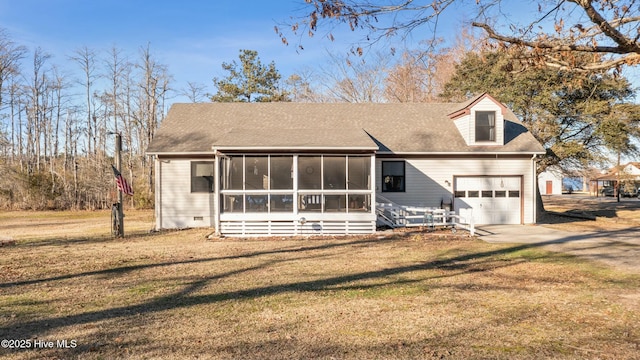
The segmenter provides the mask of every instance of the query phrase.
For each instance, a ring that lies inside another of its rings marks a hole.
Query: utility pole
[[[124,237],[124,220],[123,203],[123,194],[122,190],[118,187],[118,201],[117,205],[118,217],[118,225],[116,237]],[[115,166],[117,171],[122,175],[121,168],[121,159],[122,143],[121,134],[118,132],[109,132],[115,135]]]
[[[620,202],[620,194],[621,186],[620,181],[621,163],[621,151],[618,151],[617,155],[616,176],[616,184],[615,191],[617,199],[617,202]]]

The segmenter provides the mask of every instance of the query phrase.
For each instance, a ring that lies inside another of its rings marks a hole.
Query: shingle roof
[[[276,102],[272,103],[218,103],[174,104],[158,130],[147,151],[151,154],[212,152],[214,148],[247,148],[312,149],[316,148],[347,149],[377,149],[381,152],[406,153],[541,153],[545,150],[524,127],[511,111],[505,112],[505,146],[468,146],[448,115],[453,111],[464,108],[464,104],[450,103],[443,104],[423,103],[402,104],[342,103],[302,103]]]

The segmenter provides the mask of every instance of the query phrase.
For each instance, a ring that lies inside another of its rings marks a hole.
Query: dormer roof
[[[472,107],[484,99],[488,98],[495,103],[501,107],[503,117],[508,110],[505,105],[498,101],[487,93],[483,93],[476,96],[460,104],[459,108],[448,114],[448,117],[452,119],[456,119],[462,116],[469,115]]]

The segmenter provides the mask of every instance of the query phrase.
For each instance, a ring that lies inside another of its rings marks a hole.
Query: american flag
[[[130,196],[133,196],[134,192],[132,188],[126,180],[118,170],[112,164],[112,168],[116,179],[116,183],[118,190],[119,190],[126,194]]]

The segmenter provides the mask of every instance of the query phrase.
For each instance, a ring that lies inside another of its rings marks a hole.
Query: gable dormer
[[[460,108],[448,115],[453,121],[468,145],[471,146],[499,146],[504,145],[504,122],[504,115],[506,107],[488,94],[485,93],[462,104]]]

